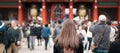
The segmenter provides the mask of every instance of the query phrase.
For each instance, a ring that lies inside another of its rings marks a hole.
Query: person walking
[[[100,22],[98,24],[93,27],[91,25],[90,29],[90,33],[91,31],[94,35],[93,38],[92,42],[93,40],[92,45],[92,47],[91,48],[93,52],[94,53],[108,53],[108,50],[110,46],[110,42],[109,37],[111,28],[110,30],[110,26],[106,25],[106,21],[107,19],[105,15],[100,15],[98,21]]]
[[[91,25],[91,21],[88,21],[87,24],[86,30],[86,34],[88,42],[86,45],[86,49],[85,47],[86,51],[91,52],[91,46],[92,38],[92,34],[89,30],[89,29]]]
[[[31,23],[30,30],[30,41],[29,39],[30,43],[30,50],[34,50],[35,48],[35,40],[37,35],[36,30],[37,30],[36,27],[36,22],[35,21]]]
[[[42,30],[41,33],[42,31],[42,37],[44,38],[45,42],[45,50],[47,50],[48,40],[49,42],[49,37],[51,34],[50,27],[49,29],[48,24],[45,24],[45,25]]]
[[[41,30],[42,32],[42,27],[39,22],[38,24],[37,22],[36,26],[36,30],[38,43],[38,47],[40,45],[42,45],[42,41],[41,38],[42,40],[41,34],[42,36]]]
[[[30,25],[28,23],[25,28],[25,36],[27,39],[27,46],[29,50],[30,47]]]
[[[58,23],[55,27],[53,34],[53,41],[61,31],[62,25],[61,26],[61,21],[56,22]]]
[[[18,47],[20,44],[21,38],[22,40],[21,32],[17,25],[17,21],[16,20],[12,20],[11,25],[11,27],[9,28],[7,32],[8,32],[9,40],[10,38],[11,43],[7,50],[7,53],[12,53],[13,50],[13,53],[18,53]]]
[[[79,30],[78,34],[79,34],[81,41],[82,39],[84,50],[86,49],[85,46],[87,43],[88,42],[85,29],[84,29],[83,25],[79,25]]]
[[[69,20],[66,20],[63,24],[62,29],[60,33],[61,34],[57,34],[59,35],[55,38],[54,50],[54,53],[83,53],[83,44],[81,39],[80,41],[80,38],[78,34],[76,29],[75,24],[73,21],[68,19]]]

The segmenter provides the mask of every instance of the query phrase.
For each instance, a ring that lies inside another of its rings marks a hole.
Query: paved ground
[[[22,46],[20,50],[19,49],[19,53],[53,53],[53,43],[52,38],[50,38],[50,42],[48,44],[48,50],[45,50],[44,47],[44,39],[42,42],[42,46],[37,46],[37,42],[38,44],[37,40],[35,41],[36,47],[35,45],[35,50],[31,51],[29,50],[31,49],[27,49],[27,43],[26,39],[24,39],[24,43],[22,43]],[[51,36],[53,33],[53,28],[51,29],[52,33]]]
[[[27,49],[27,44],[26,40],[23,44],[22,42],[22,46],[20,48],[19,53],[53,53],[53,46],[49,44],[48,45],[48,50],[45,50],[44,47],[44,41],[42,42],[42,46],[37,46],[37,39],[36,42],[35,50],[32,50],[32,51],[29,49]]]
[[[20,53],[53,53],[52,50],[52,48],[48,48],[48,50],[44,50],[44,47],[42,46],[36,46],[35,50],[30,51],[29,49],[25,48],[20,49],[19,52]]]
[[[51,38],[50,41],[48,45],[48,50],[45,50],[44,45],[44,40],[42,41],[42,45],[40,46],[37,45],[37,39],[35,42],[35,50],[32,50],[31,52],[31,50],[27,48],[27,43],[26,38],[23,43],[22,44],[22,45],[19,50],[19,53],[53,53],[53,43]],[[91,53],[90,51],[86,51],[86,52],[84,50],[84,53]]]

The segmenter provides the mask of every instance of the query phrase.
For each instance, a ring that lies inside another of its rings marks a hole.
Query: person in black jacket
[[[110,45],[110,49],[109,47],[108,53],[120,53],[120,39],[119,39],[115,41]]]
[[[41,43],[42,41],[41,42],[42,36],[41,38],[42,32],[41,34],[42,26],[40,26],[40,23],[37,23],[36,28],[37,38],[38,42],[38,46],[43,44]]]
[[[11,26],[8,30],[7,32],[11,43],[7,50],[7,53],[12,53],[13,50],[13,53],[18,53],[18,47],[20,44],[22,38],[20,29],[19,29],[17,25],[17,21],[16,20],[12,20],[11,25]]]
[[[31,24],[30,31],[30,50],[34,50],[35,48],[35,40],[37,35],[36,30],[36,22],[34,22]]]
[[[75,28],[75,24],[71,19],[70,21],[69,19],[65,21],[62,27],[62,29],[60,33],[55,39],[54,41],[55,41],[54,49],[54,53],[83,53],[83,44],[81,40],[80,39],[79,35],[77,33],[76,26]]]

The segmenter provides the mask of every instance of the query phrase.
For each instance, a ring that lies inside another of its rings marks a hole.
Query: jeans
[[[94,49],[96,50],[92,53],[108,53],[108,50],[106,49]]]
[[[30,37],[27,37],[27,45],[29,49],[30,47]]]
[[[30,36],[30,49],[34,49],[35,46],[35,42],[36,36]]]
[[[88,41],[89,45],[88,46],[88,50],[90,50],[92,39],[92,37],[88,37]],[[85,46],[85,51],[87,48],[87,43]]]
[[[49,37],[43,37],[45,41],[45,49],[47,49],[48,41],[49,41]]]

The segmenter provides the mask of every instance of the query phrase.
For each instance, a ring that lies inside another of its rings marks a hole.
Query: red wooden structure
[[[97,20],[99,12],[98,14],[99,7],[100,8],[114,8],[118,9],[118,12],[116,12],[118,15],[117,19],[118,17],[117,21],[120,22],[120,0],[0,0],[0,8],[17,8],[18,10],[18,21],[21,26],[24,18],[23,13],[24,15],[23,11],[24,7],[23,9],[25,3],[34,3],[32,2],[37,3],[41,3],[38,5],[41,5],[41,9],[42,9],[41,13],[43,21],[42,22],[43,24],[47,23],[48,18],[51,18],[47,16],[47,13],[49,10],[48,11],[49,7],[48,9],[49,5],[46,4],[51,3],[52,4],[53,3],[57,3],[55,2],[60,3],[66,3],[70,6],[67,6],[69,8],[69,17],[71,20],[74,16],[73,13],[73,9],[75,5],[75,3],[92,3],[93,4],[92,7],[93,5],[92,10],[92,15],[91,13],[92,17],[92,20]],[[111,5],[106,5],[107,3]],[[66,6],[64,7],[62,8],[64,9]],[[12,5],[7,4],[9,3]],[[64,15],[61,16],[64,17]]]

